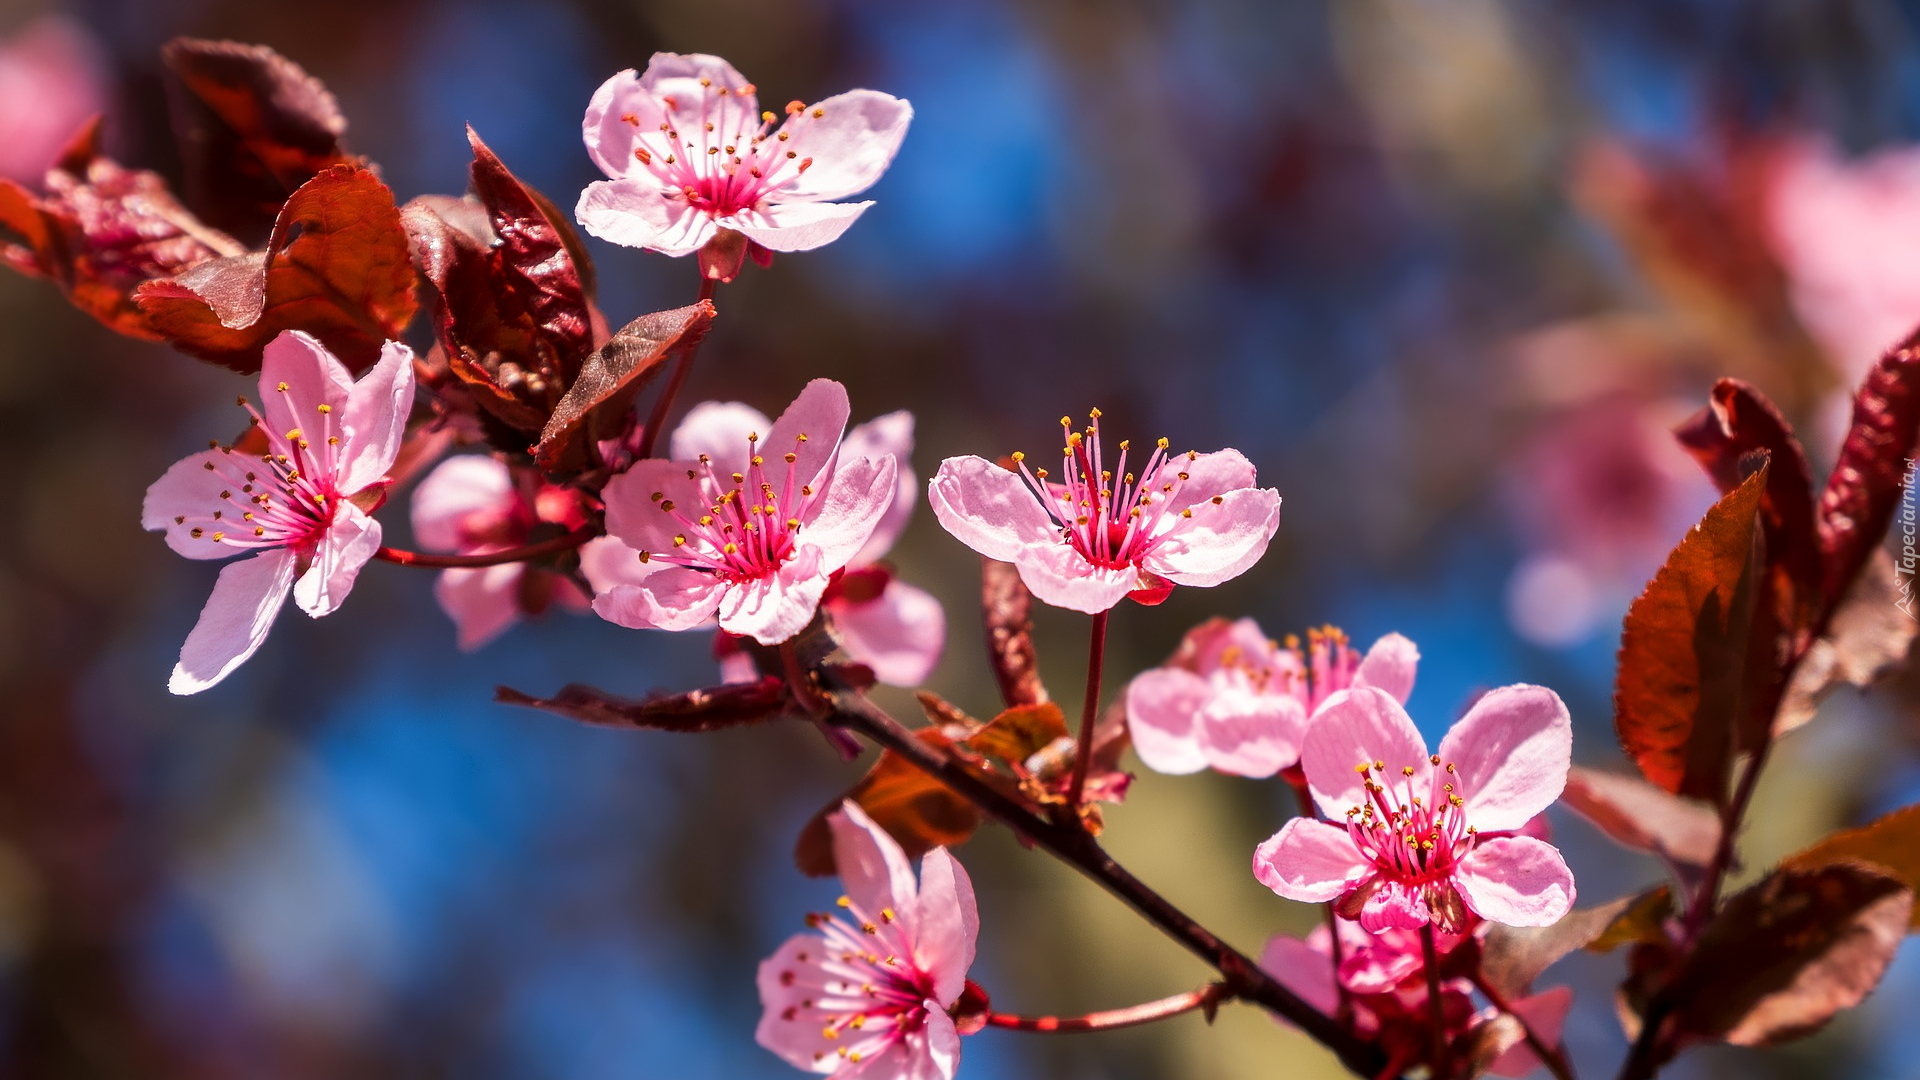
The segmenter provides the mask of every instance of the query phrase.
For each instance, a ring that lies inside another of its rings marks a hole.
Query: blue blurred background
[[[1664,433],[1722,373],[1753,379],[1804,429],[1816,467],[1832,459],[1836,394],[1866,364],[1814,335],[1764,194],[1781,141],[1823,132],[1841,158],[1920,137],[1917,5],[1877,0],[1195,0],[906,0],[343,0],[325,5],[232,0],[1,1],[0,99],[30,79],[108,112],[108,148],[124,162],[173,174],[157,48],[180,33],[269,44],[326,81],[398,197],[464,190],[469,122],[515,171],[564,206],[597,174],[580,146],[579,117],[598,82],[660,49],[722,53],[777,102],[866,85],[911,99],[917,119],[871,210],[843,240],[729,285],[687,399],[740,399],[772,413],[816,375],[848,383],[857,419],[907,407],[919,418],[919,475],[950,455],[1044,446],[1058,416],[1100,406],[1112,432],[1244,451],[1285,498],[1280,535],[1260,567],[1234,583],[1115,615],[1110,695],[1209,614],[1252,615],[1274,636],[1331,621],[1364,644],[1397,629],[1423,649],[1413,714],[1435,738],[1477,690],[1522,680],[1554,686],[1573,707],[1582,761],[1618,764],[1608,705],[1619,615],[1712,495]],[[0,277],[0,781],[0,1075],[25,1078],[745,1078],[795,1075],[754,1043],[753,965],[837,889],[799,876],[789,855],[800,822],[859,774],[798,726],[690,738],[600,731],[490,703],[496,683],[541,693],[576,680],[631,694],[713,681],[707,643],[558,614],[463,656],[421,570],[373,564],[342,611],[318,624],[290,611],[238,675],[192,700],[168,697],[165,676],[215,574],[138,530],[140,493],[173,460],[237,426],[228,402],[246,380],[103,331],[38,282]],[[1191,989],[1208,973],[1099,890],[989,828],[959,852],[981,891],[981,981],[1002,1010],[1069,1015]],[[1282,783],[1144,775],[1108,821],[1115,854],[1245,950],[1316,918],[1253,882],[1249,853],[1292,809]],[[1912,679],[1843,695],[1777,755],[1747,847],[1754,869],[1830,829],[1920,797]],[[1252,1010],[1228,1007],[1211,1030],[1195,1015],[1142,1031],[1058,1038],[994,1031],[967,1040],[969,1077],[1335,1076],[1330,1057]],[[1692,1054],[1672,1076],[1920,1076],[1912,1023],[1920,966],[1905,956],[1868,1006],[1787,1052]],[[978,649],[976,560],[922,513],[893,557],[948,605],[951,647],[930,688],[983,715],[994,699]],[[693,299],[693,264],[595,243],[603,306],[614,323]],[[1609,1075],[1625,1047],[1610,1002],[1620,958],[1576,956],[1555,974],[1580,992],[1567,1038],[1584,1073]],[[1588,902],[1636,891],[1659,873],[1574,819],[1554,819]],[[1040,647],[1055,693],[1072,703],[1084,661],[1084,618],[1042,613]],[[404,505],[382,517],[404,543]]]

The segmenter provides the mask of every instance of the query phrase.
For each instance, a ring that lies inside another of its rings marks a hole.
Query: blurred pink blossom
[[[851,90],[810,106],[793,101],[777,129],[775,113],[759,111],[755,87],[722,58],[701,54],[655,53],[643,75],[629,69],[608,80],[596,92],[584,117],[584,138],[589,153],[610,180],[592,183],[581,193],[576,216],[589,233],[611,242],[679,256],[697,251],[727,229],[772,252],[817,248],[839,237],[870,204],[833,202],[864,190],[880,178],[898,151],[913,113],[905,100],[870,90]]]
[[[577,525],[578,503],[570,491],[545,485],[530,500],[516,484],[511,470],[495,457],[469,454],[452,457],[438,465],[415,489],[412,498],[412,524],[417,541],[425,550],[470,555],[504,551],[526,545],[533,529],[543,521],[568,526]],[[592,600],[568,577],[518,561],[488,567],[443,569],[435,583],[435,599],[456,625],[460,649],[475,651],[503,633],[524,614],[537,614],[554,601],[573,611],[587,611]]]
[[[958,1065],[960,1037],[949,1011],[961,998],[975,950],[979,919],[968,874],[945,848],[936,847],[923,857],[918,883],[901,847],[850,799],[829,819],[837,865],[847,894],[838,902],[845,916],[825,912],[807,917],[811,932],[794,935],[759,966],[758,987],[764,1011],[755,1040],[798,1068],[818,1073],[883,1080],[950,1080]]]
[[[829,379],[811,381],[763,437],[757,430],[729,443],[719,437],[732,423],[696,423],[675,449],[696,451],[688,460],[641,460],[604,488],[609,533],[637,553],[638,571],[628,566],[622,582],[596,564],[610,550],[602,544],[592,573],[615,582],[594,600],[594,611],[623,626],[681,630],[696,628],[717,617],[720,628],[772,646],[793,637],[811,620],[833,577],[862,550],[883,519],[896,491],[896,462],[889,454],[874,458],[841,454],[849,403],[843,386]],[[697,450],[711,440],[712,450]]]
[[[245,552],[253,555],[226,566],[183,648],[168,688],[176,694],[194,694],[219,682],[259,648],[288,593],[313,618],[329,614],[344,600],[361,568],[381,545],[381,528],[363,504],[384,499],[383,484],[399,448],[414,395],[412,355],[405,345],[388,341],[377,364],[356,383],[346,368],[311,336],[287,330],[264,348],[259,410],[241,399],[253,417],[261,449],[216,446],[175,463],[146,493],[141,524],[148,530],[163,530],[169,547],[191,559],[218,559]]]
[[[1284,646],[1267,638],[1252,619],[1212,619],[1190,631],[1169,663],[1140,674],[1128,686],[1125,699],[1130,735],[1141,760],[1156,771],[1185,775],[1207,767],[1235,775],[1266,778],[1296,763],[1309,718],[1332,693],[1356,685],[1379,687],[1404,703],[1412,688],[1419,651],[1402,635],[1390,634],[1376,642],[1363,661],[1348,645],[1346,635],[1334,629],[1311,631],[1304,655],[1293,638]]]
[[[1429,756],[1425,741],[1398,701],[1381,690],[1362,686],[1336,694],[1310,722],[1302,747],[1301,764],[1320,811],[1345,825],[1297,817],[1257,848],[1253,862],[1255,876],[1282,897],[1310,903],[1337,901],[1337,910],[1372,932],[1434,925],[1454,933],[1468,928],[1471,915],[1515,926],[1548,926],[1568,912],[1575,896],[1573,877],[1553,845],[1517,833],[1560,796],[1571,763],[1572,734],[1569,713],[1557,694],[1543,687],[1516,684],[1483,695]]]
[[[105,110],[108,93],[100,47],[84,27],[62,16],[46,16],[33,21],[0,45],[0,176],[36,187],[89,118]]]
[[[1043,603],[1091,614],[1104,613],[1129,595],[1143,604],[1160,604],[1176,585],[1213,586],[1238,576],[1260,558],[1277,529],[1280,501],[1277,490],[1255,488],[1255,468],[1237,450],[1169,455],[1163,438],[1144,463],[1137,478],[1126,469],[1130,445],[1123,440],[1110,470],[1103,456],[1097,408],[1084,434],[1063,417],[1063,483],[1048,482],[1048,471],[1028,469],[1022,454],[1014,454],[1015,471],[975,456],[946,458],[928,489],[936,519],[957,539],[982,555],[1017,565],[1023,582]]]

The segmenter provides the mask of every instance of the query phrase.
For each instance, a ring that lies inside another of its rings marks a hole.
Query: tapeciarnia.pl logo
[[[1895,565],[1898,590],[1896,606],[1911,618],[1916,618],[1914,608],[1915,597],[1914,593],[1916,570],[1920,568],[1920,551],[1916,547],[1920,542],[1920,519],[1916,515],[1914,483],[1916,468],[1916,459],[1906,458],[1903,478],[1901,504],[1898,519],[1901,543],[1900,556]]]

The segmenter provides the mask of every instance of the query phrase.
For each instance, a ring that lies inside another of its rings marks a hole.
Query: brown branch
[[[1093,614],[1089,649],[1088,674],[1082,717],[1067,803],[1068,813],[1078,820],[1093,747],[1103,670],[1106,635],[1109,611]]]
[[[487,567],[526,560],[575,549],[602,534],[600,527],[590,522],[559,537],[502,551],[467,555],[457,555],[426,553],[383,546],[375,552],[374,557],[400,565],[434,568],[464,568]]]
[[[702,336],[691,345],[681,348],[669,381],[651,411],[641,434],[636,456],[642,459],[651,457],[674,400],[690,372],[695,357],[706,336]],[[702,273],[697,303],[711,300],[716,286],[716,281]]]

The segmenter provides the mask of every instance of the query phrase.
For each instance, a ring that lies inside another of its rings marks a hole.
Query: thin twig
[[[1109,611],[1102,611],[1092,616],[1092,627],[1089,649],[1088,676],[1078,743],[1067,804],[1069,814],[1078,821],[1086,779],[1090,768],[1103,670],[1105,643]]]
[[[1437,952],[1432,925],[1428,923],[1422,926],[1420,933],[1427,986],[1432,1039],[1431,1073],[1436,1080],[1450,1080],[1452,1072],[1448,1058],[1448,1042]]]
[[[1471,977],[1475,986],[1497,1010],[1514,1018],[1521,1026],[1526,1043],[1557,1080],[1575,1080],[1573,1070],[1561,1047],[1557,1046],[1549,1047],[1538,1035],[1524,1017],[1514,1010],[1510,1004],[1499,991],[1487,982],[1479,972],[1475,971]]]
[[[434,568],[466,568],[487,567],[522,561],[575,549],[603,534],[598,525],[589,523],[560,536],[543,541],[501,551],[464,555],[426,553],[384,546],[376,550],[373,557],[400,565]]]
[[[636,456],[642,459],[651,457],[674,400],[690,372],[694,359],[704,339],[704,335],[692,344],[681,348],[668,382],[650,413],[642,432]],[[703,274],[697,303],[711,300],[717,283]]]
[[[1052,1016],[1029,1017],[990,1011],[984,1022],[990,1026],[1022,1031],[1046,1033],[1073,1033],[1106,1030],[1149,1023],[1199,1009],[1207,1010],[1209,1015],[1217,1005],[1233,996],[1225,983],[1214,982],[1195,990],[1150,1002],[1118,1009],[1090,1013],[1083,1016],[1064,1018]]]

